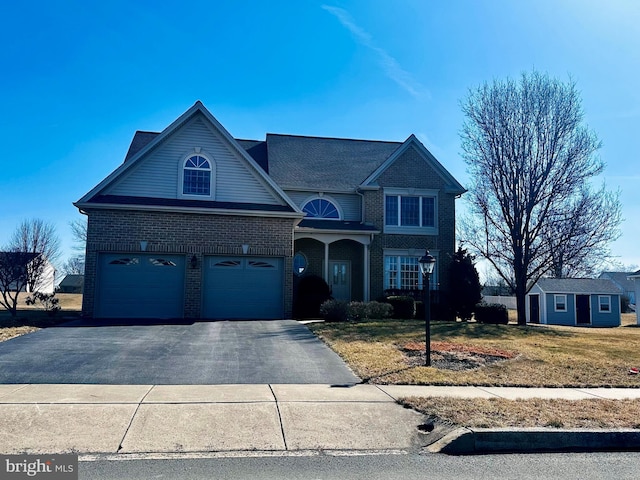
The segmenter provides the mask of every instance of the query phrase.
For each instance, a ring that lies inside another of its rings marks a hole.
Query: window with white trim
[[[417,232],[430,230],[433,231],[437,227],[436,198],[436,194],[414,194],[396,193],[395,191],[385,192],[385,231],[391,231],[395,230],[400,231],[413,230]]]
[[[212,164],[207,158],[200,154],[195,154],[188,157],[185,161],[183,167],[182,195],[205,196],[211,196],[211,187],[213,174]]]
[[[385,253],[384,258],[384,289],[400,289],[413,290],[422,289],[423,285],[423,278],[419,268],[418,259],[421,255],[411,255],[404,253]],[[436,279],[437,267],[430,277],[430,289],[434,290],[437,284]]]
[[[554,308],[556,312],[566,312],[567,310],[567,295],[560,295],[556,294],[555,296],[554,294]]]
[[[340,213],[336,205],[332,202],[324,198],[315,198],[305,203],[301,210],[310,218],[340,220]]]
[[[610,313],[611,311],[611,296],[607,295],[600,295],[599,297],[598,295],[599,308],[599,312],[602,313]]]

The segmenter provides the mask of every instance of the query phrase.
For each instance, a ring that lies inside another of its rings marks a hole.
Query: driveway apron
[[[116,325],[95,321],[91,323],[73,322],[57,327],[49,328],[0,343],[0,384],[46,383],[111,384],[180,384],[185,385],[222,384],[354,384],[360,381],[337,355],[314,336],[304,325],[292,320],[275,321],[228,321],[167,324],[153,324],[149,322],[120,322]]]

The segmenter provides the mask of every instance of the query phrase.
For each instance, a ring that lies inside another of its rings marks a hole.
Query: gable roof
[[[269,133],[266,137],[266,143],[268,155],[269,175],[284,188],[296,188],[329,191],[353,191],[396,150],[402,143],[392,142],[365,140],[287,135]]]
[[[409,148],[414,148],[420,153],[422,157],[440,176],[445,182],[447,186],[446,191],[453,194],[460,195],[466,192],[466,190],[412,133],[393,154],[388,157],[383,163],[362,182],[363,187],[375,185],[376,180]]]
[[[630,273],[628,278],[632,279],[639,278],[640,278],[640,270],[637,271],[631,274]]]
[[[82,287],[84,283],[84,274],[66,274],[59,284],[60,287]]]
[[[633,281],[629,277],[634,273],[626,272],[602,272],[598,278],[607,278],[612,280],[621,290],[626,291],[634,291],[634,285]]]
[[[552,278],[541,278],[535,283],[544,293],[603,294],[614,294],[619,295],[620,291],[610,279],[582,279],[564,278],[560,279]]]
[[[179,117],[164,130],[158,134],[154,132],[136,132],[124,162],[94,188],[73,205],[80,208],[102,204],[104,197],[113,197],[108,195],[102,195],[104,190],[120,178],[149,152],[170,136],[197,114],[201,114],[210,124],[228,143],[234,151],[240,155],[254,173],[266,183],[271,190],[282,202],[286,207],[287,212],[299,217],[304,216],[295,203],[291,201],[281,188],[267,175],[265,171],[256,161],[229,133],[213,116],[199,100],[194,105]],[[181,205],[164,205],[165,207],[194,208],[184,202],[177,202]]]
[[[7,263],[11,265],[21,266],[25,266],[32,262],[36,258],[43,254],[39,253],[27,252],[14,251],[6,252],[2,251],[0,254],[0,260]]]

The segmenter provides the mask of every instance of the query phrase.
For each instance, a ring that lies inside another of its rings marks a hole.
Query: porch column
[[[324,279],[328,284],[329,282],[329,245],[328,243],[324,243]]]
[[[370,299],[370,288],[369,273],[370,267],[369,263],[370,261],[369,256],[370,258],[369,251],[369,245],[365,244],[363,246],[364,255],[363,266],[363,278],[364,276],[363,283],[364,281],[363,290],[363,300],[367,303]]]

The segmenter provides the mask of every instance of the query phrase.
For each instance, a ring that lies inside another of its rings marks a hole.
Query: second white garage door
[[[203,308],[203,317],[214,319],[278,319],[283,317],[283,259],[270,257],[235,257],[207,256],[204,263]]]

